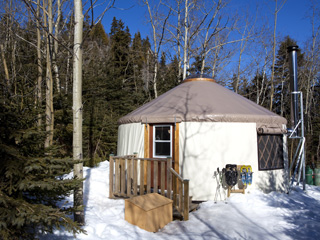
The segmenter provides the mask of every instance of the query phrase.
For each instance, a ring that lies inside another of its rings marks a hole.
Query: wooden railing
[[[165,159],[161,158],[138,158],[137,155],[117,156],[110,155],[109,162],[109,198],[124,197],[129,197],[151,193],[158,193],[168,198],[173,200],[173,205],[182,216],[185,221],[189,219],[189,180],[183,179],[172,167],[172,159],[170,158]]]

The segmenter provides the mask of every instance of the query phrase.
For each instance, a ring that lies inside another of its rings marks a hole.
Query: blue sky
[[[302,45],[311,34],[311,26],[310,21],[307,17],[309,9],[309,0],[287,0],[284,6],[278,14],[277,35],[285,37],[287,35],[298,41],[298,45]],[[107,33],[109,33],[112,20],[114,16],[118,19],[122,19],[126,26],[128,26],[132,35],[139,30],[143,37],[150,33],[150,26],[147,22],[147,8],[142,6],[137,1],[129,0],[116,0],[115,8],[108,11],[105,15],[102,22]],[[235,9],[240,9],[247,6],[250,6],[250,11],[254,12],[256,4],[260,5],[261,13],[266,15],[269,19],[269,23],[273,28],[273,22],[274,0],[268,0],[264,1],[258,0],[232,0],[230,4]]]

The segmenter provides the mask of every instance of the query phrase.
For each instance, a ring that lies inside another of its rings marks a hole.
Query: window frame
[[[173,128],[171,124],[162,124],[158,125],[153,125],[153,137],[152,141],[153,155],[154,158],[166,158],[171,157],[172,159],[173,145]],[[155,139],[156,135],[156,128],[159,127],[170,127],[170,140],[157,140]],[[169,156],[167,155],[163,156],[156,155],[156,143],[159,142],[170,143],[170,154]]]

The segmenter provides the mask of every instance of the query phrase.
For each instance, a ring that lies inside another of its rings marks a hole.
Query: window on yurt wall
[[[153,128],[153,157],[172,157],[172,126],[170,125],[154,125]]]
[[[258,135],[258,154],[259,170],[268,170],[283,169],[284,167],[283,143],[283,136],[281,135],[276,135],[264,134],[262,135]]]

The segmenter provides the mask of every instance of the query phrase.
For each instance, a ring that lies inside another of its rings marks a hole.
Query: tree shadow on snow
[[[50,234],[46,235],[41,235],[37,237],[40,237],[41,240],[74,240],[75,238],[75,237],[67,235],[58,235],[58,236],[53,234]]]
[[[282,216],[284,221],[288,224],[287,230],[283,231],[286,235],[292,237],[292,239],[320,239],[320,199],[316,199],[308,195],[308,190],[304,193],[299,187],[295,187],[290,193],[278,199],[272,200],[274,201],[267,200],[268,205],[272,207],[279,208],[283,212]],[[314,192],[320,192],[320,187],[312,187]]]

